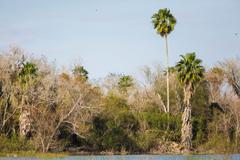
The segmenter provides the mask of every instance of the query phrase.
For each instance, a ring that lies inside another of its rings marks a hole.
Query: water
[[[118,155],[108,156],[73,156],[62,158],[52,158],[51,160],[93,160],[206,160],[204,159],[211,160],[240,160],[240,154],[235,154],[231,155],[201,155],[187,156],[179,155],[175,156],[165,155],[128,155],[122,156]],[[40,160],[40,158],[26,158],[22,157],[24,158],[0,158],[2,160]]]

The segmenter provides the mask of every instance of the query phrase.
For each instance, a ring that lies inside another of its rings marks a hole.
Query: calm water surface
[[[232,155],[203,155],[185,156],[172,156],[154,155],[134,155],[118,156],[114,155],[116,156],[73,156],[62,158],[54,158],[50,160],[58,160],[56,159],[65,160],[202,160],[206,159],[211,160],[240,160],[240,154],[234,154]],[[38,158],[0,158],[2,160],[41,160]]]

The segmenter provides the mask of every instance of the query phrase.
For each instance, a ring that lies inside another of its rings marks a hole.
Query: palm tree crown
[[[186,85],[187,85],[191,84],[193,88],[194,87],[196,83],[203,79],[204,74],[203,74],[205,70],[203,66],[201,65],[202,61],[200,59],[196,59],[196,57],[195,53],[189,53],[185,55],[186,56],[181,55],[182,59],[177,63],[176,68],[176,69],[178,73],[178,78],[181,84]]]
[[[171,14],[169,9],[165,8],[166,9],[161,9],[156,13],[152,16],[152,21],[154,28],[155,30],[156,28],[157,33],[161,35],[163,37],[167,35],[174,30],[174,27],[176,23],[176,21],[175,17]]]
[[[88,71],[82,66],[79,65],[75,66],[73,70],[73,74],[78,77],[82,78],[86,80],[88,79]]]
[[[119,88],[125,90],[130,87],[131,87],[135,84],[134,83],[133,81],[134,81],[132,77],[128,75],[123,75],[119,80],[118,84]]]
[[[20,74],[19,72],[18,77],[21,82],[22,83],[24,84],[28,82],[31,78],[35,78],[37,76],[38,72],[38,70],[37,65],[31,62],[23,62],[21,67]]]

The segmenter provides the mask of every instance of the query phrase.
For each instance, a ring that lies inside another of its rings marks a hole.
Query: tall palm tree
[[[177,63],[176,67],[178,80],[182,84],[184,93],[184,111],[182,117],[181,141],[183,146],[184,146],[185,151],[190,151],[192,147],[192,133],[191,112],[191,105],[190,101],[194,93],[197,84],[203,79],[204,75],[204,67],[200,64],[203,62],[199,59],[197,59],[195,53],[189,53],[185,55],[186,56],[181,55],[182,59]]]
[[[168,67],[169,69],[168,54],[168,45],[167,38],[170,33],[174,30],[174,27],[176,23],[176,21],[175,17],[171,14],[169,9],[165,8],[166,9],[161,9],[156,13],[152,16],[152,21],[154,28],[160,36],[164,38],[165,40],[165,47],[166,55],[167,73],[167,110],[169,113],[169,74]]]

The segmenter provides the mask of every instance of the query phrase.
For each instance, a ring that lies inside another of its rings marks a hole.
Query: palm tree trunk
[[[21,111],[19,119],[20,136],[24,137],[28,135],[30,132],[31,125],[30,116],[30,111],[28,107],[27,106],[25,101],[26,101],[25,97],[22,97],[21,107]]]
[[[169,113],[170,112],[169,105],[169,66],[168,51],[168,46],[167,35],[163,36],[165,37],[165,45],[166,57],[167,71],[167,77],[166,75],[167,79],[167,112]]]
[[[236,143],[236,148],[238,152],[238,141],[239,127],[239,119],[237,115],[237,117],[236,120],[237,118],[236,123],[236,132],[235,130],[236,134],[235,132],[235,137],[236,141],[235,139]]]
[[[191,108],[190,101],[192,93],[191,90],[191,86],[189,85],[185,88],[184,89],[184,111],[182,116],[182,120],[181,139],[182,144],[184,147],[184,151],[186,152],[190,152],[192,148],[192,131],[191,114]]]

